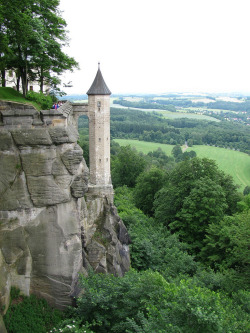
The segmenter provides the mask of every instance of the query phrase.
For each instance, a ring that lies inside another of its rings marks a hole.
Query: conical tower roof
[[[100,70],[100,64],[98,64],[98,70],[95,78],[90,88],[87,93],[87,95],[111,95],[111,92],[107,86],[103,78],[102,74]]]

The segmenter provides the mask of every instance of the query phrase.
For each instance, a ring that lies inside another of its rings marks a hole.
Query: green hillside
[[[18,92],[12,88],[6,87],[0,87],[0,100],[5,100],[19,103],[32,104],[35,108],[39,109],[40,108],[38,104],[32,101],[29,101],[25,98],[23,96],[20,92]]]
[[[201,158],[206,157],[215,160],[218,165],[218,167],[226,173],[231,175],[236,183],[240,186],[241,193],[245,187],[250,185],[250,156],[244,153],[227,149],[209,146],[199,145],[188,148],[188,151],[193,150],[197,153],[197,156]],[[173,148],[173,146],[164,144],[147,142],[135,140],[115,139],[121,146],[126,145],[130,145],[136,148],[137,150],[146,154],[150,151],[156,150],[159,146],[167,155],[170,155]]]

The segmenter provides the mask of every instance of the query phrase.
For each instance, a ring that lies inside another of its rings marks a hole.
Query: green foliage
[[[240,191],[244,192],[243,191],[246,186],[250,183],[250,160],[248,155],[244,153],[237,151],[227,149],[204,145],[197,145],[191,148],[196,152],[198,158],[206,158],[210,159],[215,160],[219,168],[219,169],[232,176],[236,184],[240,185]],[[148,143],[143,141],[135,140],[119,139],[115,139],[121,146],[126,145],[130,145],[135,148],[140,152],[147,154],[151,151],[155,151],[159,146],[163,152],[170,156],[173,146],[170,145],[160,144],[153,142]],[[165,168],[168,170],[173,169],[174,164],[170,159]],[[190,147],[186,150],[189,151]]]
[[[140,209],[146,214],[152,216],[153,214],[153,207],[154,197],[156,193],[163,187],[166,180],[166,175],[164,171],[153,166],[150,170],[142,172],[138,177],[136,181],[136,185],[134,191],[134,195],[136,206]]]
[[[19,289],[15,287],[11,287],[10,294],[10,299],[12,300],[17,299],[20,295],[20,289]]]
[[[219,170],[214,161],[206,159],[201,159],[195,158],[193,159],[179,163],[170,173],[167,185],[156,194],[154,204],[156,222],[157,221],[167,226],[173,231],[178,233],[182,241],[187,242],[192,253],[197,255],[202,248],[204,240],[206,235],[206,231],[210,224],[219,222],[226,214],[231,215],[237,211],[237,201],[239,201],[239,194],[235,185],[230,177]]]
[[[140,210],[136,208],[133,202],[133,195],[131,190],[126,187],[117,188],[115,192],[115,204],[117,207],[119,213],[127,227],[131,238],[130,252],[131,258],[131,265],[138,270],[145,270],[149,268],[162,273],[166,279],[171,279],[186,275],[189,276],[194,274],[197,268],[197,265],[191,256],[186,253],[187,246],[179,241],[176,235],[171,235],[166,228],[152,219],[144,215]]]
[[[195,151],[188,151],[182,152],[181,146],[177,145],[172,149],[172,154],[174,157],[176,162],[184,161],[192,158],[196,157],[196,155]]]
[[[41,106],[41,109],[46,110],[51,109],[53,104],[53,100],[51,96],[49,95],[45,95],[42,93],[37,93],[33,91],[29,91],[26,96],[27,99],[33,101],[34,101]]]
[[[77,301],[77,307],[72,315],[76,320],[80,319],[84,322],[90,322],[93,332],[114,332],[118,333],[133,332],[185,332],[189,333],[212,332],[248,332],[249,327],[248,322],[249,317],[243,309],[227,297],[205,288],[195,286],[191,281],[182,280],[179,284],[169,283],[158,273],[150,271],[138,272],[131,270],[122,278],[106,275],[90,273],[88,277],[82,277],[81,282],[84,289],[84,293]]]
[[[21,296],[16,289],[12,289],[12,302],[5,316],[4,317],[4,321],[6,328],[9,333],[46,333],[62,319],[62,314],[60,311],[52,309],[47,303],[44,299],[40,299],[33,295],[29,297],[25,296]]]
[[[203,246],[203,241],[205,237],[207,228],[212,223],[218,224],[223,217],[228,206],[227,205],[224,193],[222,187],[207,177],[205,177],[197,180],[194,184],[188,196],[184,198],[181,210],[176,213],[176,220],[169,224],[170,229],[174,231],[178,231],[180,238],[189,244],[190,249],[192,249],[192,253],[198,253]]]
[[[79,320],[77,321],[73,319],[65,319],[56,326],[49,331],[51,333],[95,333],[90,329],[88,324],[82,324],[82,320]]]
[[[114,104],[118,104],[123,106],[136,108],[151,109],[156,109],[167,110],[172,112],[176,112],[176,110],[175,106],[171,105],[172,104],[164,105],[160,105],[155,103],[155,101],[153,101],[153,103],[144,102],[146,101],[132,102],[121,98],[118,100],[114,100]]]
[[[250,194],[250,186],[246,186],[244,189],[243,194],[246,195]]]
[[[32,101],[28,101],[27,99],[23,97],[23,95],[12,88],[6,87],[0,87],[0,100],[5,100],[10,101],[27,104],[32,104],[35,108],[40,109],[40,106],[36,103]]]
[[[79,139],[78,143],[83,150],[83,155],[87,165],[89,166],[89,142],[88,129],[82,128],[83,129],[79,130]]]
[[[250,193],[248,194],[246,194],[241,201],[237,202],[237,207],[239,212],[247,211],[250,210]]]
[[[164,119],[159,112],[148,112],[136,110],[131,110],[111,108],[111,132],[112,138],[121,139],[130,139],[151,142],[155,142],[174,145],[183,145],[186,140],[194,145],[206,145],[239,150],[250,154],[250,135],[248,126],[243,124],[225,121],[218,122],[206,121],[202,121],[194,119],[180,118],[182,119]],[[179,115],[179,113],[175,111],[174,116]],[[185,113],[183,117],[191,114]]]
[[[126,331],[129,326],[127,318],[132,318],[136,321],[141,312],[146,314],[148,304],[156,304],[159,299],[164,293],[167,283],[159,274],[150,271],[139,273],[131,269],[123,278],[114,277],[113,275],[94,274],[90,273],[88,277],[82,277],[81,280],[82,287],[84,288],[84,295],[77,300],[77,307],[75,311],[75,317],[92,324],[92,329],[96,332],[113,332],[117,333]]]
[[[247,289],[250,284],[250,260],[249,262],[250,254],[249,246],[250,232],[250,210],[245,210],[241,213],[236,214],[233,216],[228,216],[216,223],[209,224],[205,241],[205,245],[202,249],[201,256],[206,262],[217,270],[234,269],[235,273],[234,277],[234,281],[238,288]]]
[[[130,187],[135,187],[136,179],[139,175],[144,169],[146,164],[145,160],[142,155],[138,153],[134,148],[133,150],[130,146],[122,147],[117,155],[112,158],[111,164],[112,182],[115,187],[126,185]]]
[[[181,161],[181,157],[179,156],[182,156],[182,150],[180,146],[181,145],[175,145],[172,150],[172,155],[174,156],[175,160],[180,161]]]
[[[2,17],[1,23],[0,41],[4,41],[4,46],[1,50],[0,64],[2,71],[11,69],[15,70],[17,77],[17,90],[19,90],[19,80],[22,83],[23,95],[26,96],[29,81],[38,81],[40,86],[40,91],[43,92],[44,84],[49,84],[54,89],[60,80],[55,76],[60,74],[67,70],[71,70],[78,66],[75,60],[62,52],[62,47],[66,41],[66,34],[65,30],[66,24],[65,20],[62,18],[58,9],[59,4],[59,0],[43,0],[36,2],[29,0],[18,1],[14,0],[5,0],[1,5],[1,10],[0,17]]]
[[[249,328],[248,320],[249,316],[242,310],[240,306],[236,307],[230,299],[218,293],[213,292],[205,288],[201,288],[193,285],[191,281],[182,281],[179,285],[169,284],[162,300],[156,306],[149,304],[148,318],[143,323],[143,328],[142,332],[157,332],[161,333],[166,332],[204,333],[225,332],[247,332]]]
[[[167,156],[167,155],[159,146],[158,148],[152,151],[150,151],[147,153],[146,158],[147,160],[149,165],[157,167],[161,169],[168,170],[172,169],[175,163],[174,164],[174,160],[172,156]]]

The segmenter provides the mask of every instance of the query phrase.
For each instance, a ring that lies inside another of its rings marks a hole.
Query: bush
[[[82,320],[82,322],[89,322],[93,331],[100,333],[112,332],[119,333],[134,333],[138,332],[145,333],[181,332],[190,333],[203,333],[230,332],[239,333],[248,332],[249,328],[248,322],[249,317],[246,311],[238,303],[245,303],[247,295],[243,294],[237,295],[238,299],[236,302],[221,293],[212,291],[204,287],[199,287],[194,284],[192,280],[182,280],[178,283],[168,283],[159,273],[148,270],[143,272],[137,272],[131,269],[123,278],[115,277],[111,275],[96,274],[90,273],[88,277],[82,277],[81,282],[84,289],[84,293],[77,301],[77,308],[74,313],[75,320]]]
[[[12,289],[11,294],[12,297],[11,304],[5,316],[4,317],[4,321],[6,328],[9,333],[45,333],[47,332],[60,321],[62,320],[62,313],[58,310],[52,309],[44,299],[40,299],[33,295],[29,297],[25,296],[21,296],[17,289]]]
[[[37,93],[33,91],[29,91],[27,94],[26,98],[29,100],[33,101],[41,105],[41,109],[47,110],[52,108],[53,102],[52,97],[49,95],[45,95],[42,93]]]
[[[94,333],[93,331],[89,329],[89,325],[81,325],[81,320],[77,321],[76,321],[72,319],[65,319],[57,325],[58,326],[53,328],[48,332],[53,333]]]

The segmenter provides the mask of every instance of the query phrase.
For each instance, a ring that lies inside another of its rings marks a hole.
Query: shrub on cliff
[[[45,110],[50,109],[52,108],[53,102],[52,97],[49,95],[45,95],[42,93],[38,93],[33,91],[29,91],[27,94],[26,98],[29,100],[33,101],[41,105],[41,109]]]
[[[45,333],[49,331],[52,327],[59,323],[62,319],[62,313],[58,310],[52,309],[44,299],[40,299],[33,295],[29,297],[20,295],[20,294],[16,289],[12,289],[11,294],[12,298],[11,300],[11,304],[5,316],[4,317],[4,321],[6,328],[9,333]]]

